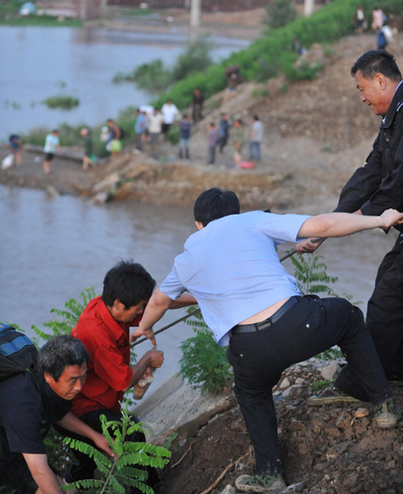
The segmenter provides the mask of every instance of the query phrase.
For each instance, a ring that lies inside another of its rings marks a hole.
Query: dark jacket
[[[380,215],[385,209],[392,208],[402,211],[403,207],[403,82],[396,92],[387,113],[382,121],[379,133],[373,145],[373,149],[366,161],[365,166],[358,169],[344,187],[341,193],[336,212],[354,212],[360,209],[364,215]],[[403,226],[398,224],[397,229],[403,232]]]

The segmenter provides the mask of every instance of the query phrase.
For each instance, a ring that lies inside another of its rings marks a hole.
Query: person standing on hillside
[[[173,103],[171,99],[170,99],[162,106],[161,111],[163,118],[162,134],[166,135],[174,121],[180,113],[177,107]]]
[[[237,489],[244,491],[276,493],[285,488],[279,451],[276,417],[272,389],[279,380],[283,371],[292,364],[305,360],[338,344],[347,357],[348,364],[340,374],[348,377],[375,407],[375,418],[380,428],[393,428],[399,419],[391,393],[361,311],[342,298],[303,297],[294,278],[290,276],[282,265],[276,251],[277,245],[308,236],[324,236],[337,237],[372,228],[387,228],[402,220],[403,214],[390,209],[379,216],[361,216],[343,213],[311,216],[290,214],[282,215],[256,211],[241,214],[238,198],[234,192],[213,188],[199,195],[194,206],[194,217],[198,231],[190,236],[185,244],[183,253],[177,256],[170,273],[153,295],[148,303],[138,329],[133,332],[132,339],[144,335],[151,339],[155,337],[152,328],[171,305],[186,289],[196,298],[207,326],[212,330],[213,336],[219,345],[228,346],[227,355],[234,372],[235,384],[234,389],[255,451],[256,476],[243,475],[236,480]]]
[[[136,137],[136,148],[141,151],[142,149],[144,140],[145,132],[147,128],[147,119],[145,114],[146,113],[137,108],[136,113],[136,119],[134,128]]]
[[[243,123],[241,119],[237,119],[234,123],[233,142],[234,140],[234,159],[236,167],[240,169],[240,165],[242,158],[241,154],[244,142],[244,134]]]
[[[179,158],[181,159],[186,156],[186,159],[190,159],[189,150],[189,146],[191,127],[191,123],[189,118],[187,114],[185,114],[180,124],[180,130],[179,153]]]
[[[155,108],[150,116],[149,114],[147,121],[147,125],[149,134],[149,145],[151,154],[154,158],[158,158],[159,139],[162,129],[164,119],[160,112]]]
[[[228,139],[229,135],[230,124],[228,121],[228,117],[226,113],[222,111],[219,127],[219,152],[222,153],[224,148],[227,144]]]
[[[402,77],[393,55],[383,50],[372,50],[361,56],[352,67],[351,73],[355,78],[361,101],[370,107],[374,114],[382,118],[379,132],[365,165],[356,171],[342,190],[336,212],[349,212],[361,215],[378,215],[388,208],[403,209],[403,88]],[[403,258],[402,225],[395,225],[396,230],[400,233],[393,248],[385,256],[378,270],[373,293],[368,303],[367,314],[367,324],[372,336],[383,367],[389,380],[403,380]],[[299,252],[314,252],[320,244],[313,244],[309,239],[296,246]]]
[[[56,129],[49,133],[46,137],[44,151],[46,153],[44,162],[43,167],[45,174],[49,174],[51,170],[50,171],[51,166],[51,162],[57,150],[60,150],[60,143],[58,135],[58,130]]]
[[[193,93],[192,106],[193,111],[192,112],[193,123],[195,124],[203,118],[202,111],[203,113],[204,97],[200,89],[196,88]]]
[[[378,27],[380,30],[383,26],[385,17],[383,11],[377,6],[373,9],[372,16],[372,22],[371,26],[374,31],[377,31]]]
[[[208,160],[207,164],[214,164],[215,162],[216,148],[218,138],[217,131],[213,122],[210,122],[208,126]]]
[[[252,161],[255,157],[255,150],[256,152],[256,158],[259,162],[261,158],[260,146],[263,139],[263,125],[260,120],[258,115],[254,115],[254,122],[252,126],[251,135],[250,146],[249,144],[250,152],[250,158]]]

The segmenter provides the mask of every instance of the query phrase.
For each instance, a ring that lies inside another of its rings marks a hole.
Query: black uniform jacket
[[[360,209],[364,215],[380,215],[385,209],[392,208],[402,211],[403,207],[403,83],[401,83],[394,95],[390,106],[382,121],[379,133],[373,145],[373,149],[366,161],[365,166],[358,169],[344,187],[341,193],[338,205],[334,212],[354,212]],[[403,232],[403,225],[398,225],[397,229]]]

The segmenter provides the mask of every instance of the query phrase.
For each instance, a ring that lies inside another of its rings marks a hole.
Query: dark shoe
[[[344,402],[348,403],[349,402],[360,402],[355,398],[343,393],[336,389],[327,389],[317,396],[315,395],[308,398],[307,403],[308,406],[321,406],[327,404],[337,403]]]
[[[394,400],[390,398],[380,405],[375,408],[375,419],[378,424],[379,428],[383,429],[387,429],[395,427],[400,419],[401,415],[401,412],[397,406],[395,405]]]
[[[275,494],[280,492],[286,488],[286,484],[280,475],[267,476],[261,475],[257,475],[253,476],[249,475],[242,475],[236,479],[235,485],[237,489],[244,492],[248,491],[260,493],[270,493]]]

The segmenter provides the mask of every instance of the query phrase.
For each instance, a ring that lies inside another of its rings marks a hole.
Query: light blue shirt
[[[59,144],[59,137],[54,135],[50,133],[46,137],[45,145],[44,148],[44,152],[49,153],[55,153],[56,149]]]
[[[161,285],[160,291],[175,301],[187,289],[197,300],[206,323],[212,330],[216,341],[223,346],[229,343],[228,331],[239,323],[278,302],[292,296],[301,295],[294,277],[288,274],[280,262],[276,250],[276,245],[290,241],[297,242],[299,229],[309,216],[289,214],[283,215],[255,211],[225,217],[211,222],[206,227],[190,236],[185,244],[183,253],[176,257],[173,269]]]

